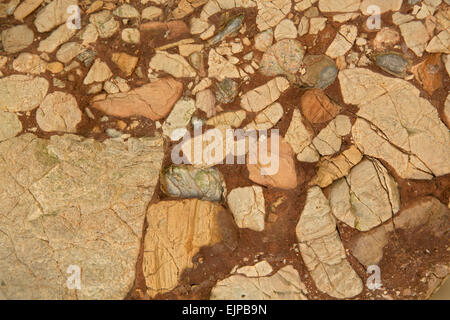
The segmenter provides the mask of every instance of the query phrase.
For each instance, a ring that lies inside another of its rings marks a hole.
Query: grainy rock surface
[[[142,228],[147,204],[155,189],[163,155],[162,139],[131,139],[126,142],[107,140],[102,143],[73,135],[53,136],[50,140],[40,139],[30,133],[0,143],[2,185],[0,191],[2,202],[0,243],[1,253],[0,272],[2,279],[2,294],[9,299],[117,299],[125,297],[134,283],[135,267],[139,251]],[[66,286],[67,272],[70,265],[77,265],[83,270],[82,277],[83,286],[77,291],[71,290]]]
[[[426,299],[439,289],[449,274],[448,212],[450,196],[450,0],[103,0],[0,0],[0,298],[65,299],[353,299],[357,300]]]

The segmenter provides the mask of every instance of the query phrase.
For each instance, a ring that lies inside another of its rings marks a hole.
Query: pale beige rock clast
[[[195,104],[198,109],[203,111],[207,114],[206,115],[208,119],[216,114],[216,98],[214,94],[211,89],[206,89],[198,92],[197,92],[196,96],[196,100]]]
[[[259,30],[262,31],[277,26],[290,11],[293,3],[289,0],[260,0],[256,1],[258,10],[258,13],[256,19],[256,24]]]
[[[259,33],[255,36],[255,45],[254,43],[255,49],[256,49],[260,51],[265,52],[271,47],[274,39],[274,33],[272,29],[268,29],[264,31]]]
[[[86,76],[83,81],[83,85],[87,85],[91,84],[95,82],[102,82],[107,80],[113,76],[113,74],[110,69],[108,65],[99,58],[96,58],[94,62]]]
[[[264,230],[266,213],[265,210],[265,201],[262,187],[257,186],[238,188],[231,190],[227,197],[227,202],[236,223],[239,228],[247,228],[251,230],[259,232]]]
[[[113,14],[121,18],[136,18],[140,16],[140,15],[136,8],[131,5],[127,3],[125,3],[118,7],[113,11]]]
[[[11,138],[16,136],[16,135],[22,131],[22,126],[21,122],[16,114],[11,112],[3,111],[0,110],[0,142]]]
[[[265,260],[264,260],[260,262],[259,262],[254,265],[250,266],[244,266],[236,269],[235,273],[244,275],[247,277],[261,277],[270,275],[273,271],[273,269],[271,265]]]
[[[13,62],[13,69],[18,72],[24,73],[35,74],[39,74],[45,72],[46,70],[47,63],[43,60],[37,55],[29,53],[21,53]]]
[[[360,231],[367,231],[379,225],[392,218],[400,210],[400,196],[397,183],[388,173],[386,169],[379,161],[365,159],[350,170],[350,173],[345,177],[337,181],[331,186],[329,199],[332,211],[336,218],[350,226]]]
[[[237,241],[237,231],[230,215],[223,207],[216,203],[194,199],[187,199],[178,201],[165,201],[154,204],[148,208],[147,217],[148,225],[144,241],[143,270],[148,294],[152,297],[157,294],[167,292],[176,287],[182,272],[186,269],[193,267],[192,259],[203,246],[212,246],[222,242],[230,248],[234,248]]]
[[[0,200],[0,223],[7,233],[0,233],[0,272],[5,284],[2,288],[3,295],[10,299],[124,299],[133,286],[146,209],[151,199],[156,186],[164,154],[163,147],[164,141],[160,138],[129,138],[126,142],[119,140],[106,140],[102,142],[73,135],[53,136],[49,140],[38,138],[30,133],[0,143]],[[67,289],[67,272],[69,265],[78,265],[81,270],[81,290]]]
[[[209,0],[203,7],[200,15],[200,19],[204,21],[208,21],[209,17],[223,10],[231,9],[236,7],[249,8],[256,6],[255,1],[249,0],[237,0],[233,1],[227,0]]]
[[[60,47],[56,53],[56,58],[60,61],[65,64],[69,63],[73,59],[79,54],[83,52],[86,48],[80,44],[76,42],[69,42],[64,44]]]
[[[431,39],[426,48],[426,51],[432,53],[441,53],[450,54],[450,31],[448,30],[444,30]]]
[[[49,53],[53,52],[61,45],[69,40],[75,34],[77,30],[68,28],[64,23],[56,29],[45,39],[39,42],[38,51]]]
[[[309,34],[311,34],[316,35],[326,27],[327,18],[321,17],[314,17],[309,20]]]
[[[276,77],[265,84],[249,91],[241,96],[241,107],[245,110],[249,112],[258,112],[262,110],[268,106],[276,101],[281,95],[285,91],[289,88],[289,81],[282,77]]]
[[[314,133],[310,126],[306,123],[299,109],[294,109],[293,114],[290,125],[288,129],[284,138],[286,142],[290,144],[295,154],[302,152],[312,141],[314,137]]]
[[[124,42],[131,44],[139,44],[140,42],[140,32],[138,29],[134,28],[126,28],[122,30],[121,37]]]
[[[221,81],[227,78],[240,78],[240,74],[238,68],[224,57],[217,53],[215,49],[211,48],[209,52],[208,61],[209,68],[208,69],[208,77],[218,79],[216,80]]]
[[[142,19],[151,20],[155,20],[163,14],[163,13],[162,9],[154,6],[150,6],[145,8],[142,10]]]
[[[449,94],[446,99],[444,109],[444,115],[443,120],[444,122],[450,130],[450,94]]]
[[[5,51],[8,53],[16,53],[26,48],[33,43],[34,37],[34,33],[27,25],[23,24],[23,25],[14,26],[10,28],[6,29],[1,32],[1,42]]]
[[[113,15],[112,15],[111,11],[107,10],[103,10],[97,13],[89,15],[89,22],[94,25],[97,30],[98,34],[100,38],[108,38],[115,34],[117,30],[118,30],[120,26],[119,22],[115,20]]]
[[[319,187],[315,186],[308,190],[305,206],[302,212],[296,228],[296,234],[300,244],[300,251],[304,262],[317,288],[322,292],[336,298],[350,298],[356,296],[363,290],[363,283],[351,266],[347,260],[345,251],[336,228],[336,222],[331,213],[331,209],[328,201]]]
[[[449,227],[449,221],[450,209],[443,204],[437,199],[433,197],[426,197],[418,200],[409,207],[401,211],[394,217],[392,222],[386,223],[368,232],[358,234],[358,235],[350,240],[350,249],[352,254],[365,266],[379,264],[383,257],[383,248],[388,242],[389,233],[402,229],[411,232],[418,227],[422,227],[422,231],[430,232],[431,235],[438,237],[444,236]]]
[[[316,149],[321,155],[326,156],[332,155],[336,153],[341,149],[342,143],[342,137],[350,133],[351,129],[351,122],[348,116],[343,115],[339,115],[334,119],[323,129],[319,133],[312,141],[312,143]]]
[[[216,283],[211,292],[210,300],[307,300],[307,291],[306,287],[301,280],[297,270],[290,265],[284,267],[272,275],[268,275],[272,272],[271,267],[261,266],[262,263],[269,264],[264,261],[250,267],[245,267],[247,270],[238,269],[236,273]],[[243,274],[245,271],[248,275]]]
[[[11,76],[0,78],[0,96],[2,97],[0,101],[0,109],[12,112],[29,111],[37,107],[42,101],[47,93],[49,87],[49,83],[45,78],[22,75],[11,75]]]
[[[41,10],[37,13],[34,23],[39,33],[47,32],[64,23],[69,20],[69,16],[70,18],[72,13],[68,10],[69,6],[76,6],[79,2],[76,0],[53,0]]]
[[[310,146],[304,147],[306,148],[297,155],[297,160],[301,162],[311,163],[318,162],[320,159],[320,155],[312,144],[308,145]]]
[[[42,4],[43,0],[24,0],[14,11],[14,18],[17,20],[21,21],[30,14]]]
[[[334,59],[340,56],[343,56],[352,48],[358,34],[358,30],[356,26],[352,25],[342,25],[337,33],[335,38],[326,51],[326,55]]]
[[[244,129],[245,131],[250,130],[255,130],[257,131],[262,130],[266,130],[270,129],[276,125],[280,121],[284,114],[284,110],[281,104],[276,102],[270,105],[256,115],[255,119],[245,126]]]
[[[91,43],[96,42],[99,36],[97,29],[93,23],[89,23],[86,27],[79,31],[80,32],[76,35],[82,40],[82,44],[85,46]]]
[[[323,12],[355,12],[359,10],[360,8],[361,0],[319,0],[319,10]]]
[[[71,94],[59,91],[56,91],[46,96],[40,105],[36,112],[36,119],[37,123],[42,130],[48,132],[54,131],[71,133],[75,133],[77,125],[82,120],[82,114],[79,108],[76,100]]]
[[[301,37],[307,34],[309,30],[310,25],[309,20],[307,17],[303,16],[300,21],[298,27],[298,35]]]
[[[351,168],[352,168],[362,160],[363,156],[361,152],[356,148],[353,144],[350,148],[344,151],[340,154],[336,156],[332,157],[323,157],[320,161],[317,166],[317,173],[315,177],[311,180],[310,185],[317,185],[322,188],[324,188],[328,186],[338,179],[343,177],[349,173]]]
[[[159,71],[163,71],[177,78],[188,77],[196,77],[196,72],[189,64],[183,56],[176,54],[171,54],[164,51],[158,51],[152,58],[149,64],[149,67],[155,70]]]
[[[384,160],[393,168],[400,177],[407,179],[430,179],[434,176],[441,176],[450,173],[450,133],[440,119],[436,108],[427,100],[420,97],[420,92],[415,86],[404,80],[384,76],[362,68],[341,70],[339,77],[343,99],[345,103],[359,106],[358,117],[352,128],[352,133],[355,144],[364,154]]]
[[[276,41],[279,41],[283,39],[295,39],[297,36],[297,29],[293,21],[288,19],[284,19],[277,25],[275,29],[274,36]]]
[[[246,112],[243,110],[240,110],[236,111],[224,112],[207,120],[206,123],[208,125],[214,126],[226,125],[235,128],[239,128],[246,117]]]
[[[371,15],[375,14],[371,11],[367,11],[370,6],[377,6],[380,10],[380,14],[390,11],[399,11],[402,5],[403,0],[363,0],[360,7],[362,14],[367,15]]]
[[[422,57],[424,51],[427,46],[430,37],[425,27],[422,22],[418,21],[414,21],[406,23],[400,25],[400,30],[403,37],[408,48],[412,50],[417,56]]]
[[[97,109],[109,115],[120,117],[142,116],[154,120],[159,120],[167,116],[176,102],[182,94],[184,84],[172,78],[163,78],[136,88],[126,93],[120,93],[108,95],[104,100],[93,101],[92,107]]]
[[[178,141],[188,132],[187,127],[191,120],[192,116],[196,110],[195,102],[193,98],[183,97],[177,101],[169,115],[162,125],[162,130],[164,135],[168,136],[172,141]]]

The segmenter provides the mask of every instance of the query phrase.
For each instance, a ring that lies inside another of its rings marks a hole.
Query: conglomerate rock
[[[102,143],[74,135],[54,136],[49,140],[37,138],[34,134],[25,134],[0,143],[0,173],[2,183],[0,187],[0,275],[3,296],[10,299],[119,299],[125,297],[133,285],[146,207],[154,192],[163,156],[162,140],[158,138],[130,139],[126,142],[115,140],[107,140]],[[81,288],[77,290],[68,286],[71,270],[81,270],[80,278]]]

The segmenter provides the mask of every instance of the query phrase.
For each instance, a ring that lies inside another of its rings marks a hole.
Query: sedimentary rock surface
[[[74,135],[54,136],[49,140],[41,139],[30,133],[0,143],[1,188],[0,241],[1,254],[0,271],[3,296],[10,299],[120,299],[125,297],[134,283],[136,261],[138,256],[146,207],[154,192],[163,156],[162,140],[149,138],[131,139],[126,142],[107,140],[102,143]],[[81,287],[78,291],[66,284],[73,270],[81,270]]]

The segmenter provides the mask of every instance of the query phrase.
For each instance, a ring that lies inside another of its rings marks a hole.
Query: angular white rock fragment
[[[285,91],[289,88],[289,81],[282,77],[276,77],[265,84],[250,91],[246,93],[241,96],[241,107],[247,111],[252,112],[258,112],[262,110],[277,100],[281,95]]]
[[[231,190],[227,197],[227,203],[234,217],[236,223],[239,228],[247,228],[256,231],[264,231],[265,214],[265,203],[262,186],[253,186],[249,187],[238,188]]]
[[[352,128],[352,134],[356,145],[364,154],[384,160],[404,179],[430,179],[434,176],[440,176],[450,173],[450,133],[440,119],[436,108],[427,100],[420,97],[420,92],[415,86],[404,80],[385,76],[362,68],[341,70],[339,77],[343,99],[345,103],[359,106],[358,117]]]
[[[335,38],[328,48],[326,52],[327,55],[334,59],[335,58],[345,55],[352,47],[356,39],[358,30],[356,26],[352,25],[343,25],[340,29]]]
[[[181,139],[187,132],[187,127],[196,109],[195,103],[194,99],[185,97],[187,98],[182,98],[177,101],[169,115],[162,125],[163,134],[167,136],[173,141],[177,141]]]
[[[302,282],[297,271],[290,265],[284,267],[272,276],[266,275],[254,276],[246,276],[242,274],[236,274],[217,282],[211,292],[210,300],[307,300],[305,295],[307,291],[306,287]],[[258,273],[258,269],[251,273]]]
[[[365,159],[353,168],[347,176],[333,183],[330,190],[330,203],[332,211],[336,218],[350,226],[361,231],[367,231],[375,227],[392,218],[400,210],[400,198],[397,184],[384,167],[379,161]]]
[[[331,209],[328,201],[320,188],[316,186],[309,189],[307,193],[307,197],[305,205],[296,228],[296,234],[300,244],[300,251],[304,262],[315,284],[319,290],[335,298],[350,298],[359,294],[363,289],[362,281],[353,269],[347,260],[345,251],[336,228],[336,222],[331,213]]]

